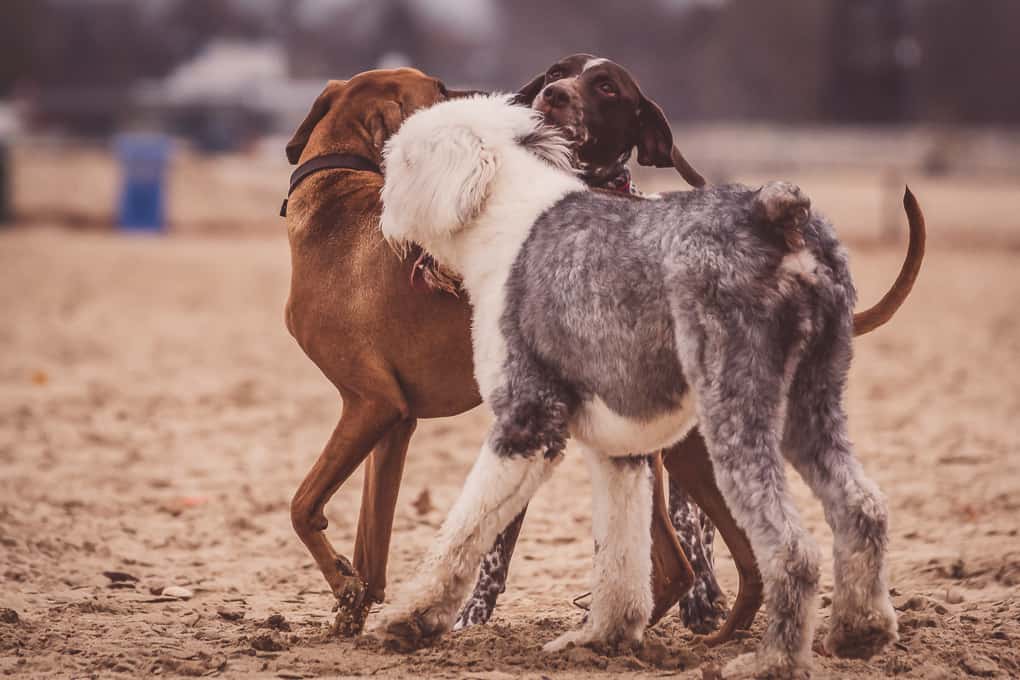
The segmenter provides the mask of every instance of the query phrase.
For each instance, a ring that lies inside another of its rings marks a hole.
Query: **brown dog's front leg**
[[[696,429],[684,441],[665,452],[663,461],[672,478],[681,482],[688,495],[702,508],[720,532],[735,562],[739,578],[738,594],[726,620],[717,632],[703,639],[709,645],[719,644],[732,638],[737,631],[749,629],[763,600],[763,583],[752,548],[744,531],[738,527],[716,484],[711,462],[704,440]]]
[[[399,412],[385,404],[353,400],[345,401],[341,418],[327,444],[295,494],[291,506],[291,519],[295,530],[315,560],[338,602],[337,631],[347,636],[361,631],[368,606],[364,583],[347,559],[337,554],[324,534],[328,524],[323,511],[325,505],[340,486],[361,463],[379,440],[400,418]]]
[[[694,581],[694,573],[673,529],[663,488],[663,457],[661,453],[656,453],[651,458],[653,477],[652,557],[652,588],[654,605],[649,625],[654,625],[689,591]]]
[[[366,467],[354,554],[354,564],[356,571],[366,580],[368,601],[379,604],[384,600],[389,549],[396,504],[409,442],[418,422],[414,418],[399,422],[387,432],[371,454]]]

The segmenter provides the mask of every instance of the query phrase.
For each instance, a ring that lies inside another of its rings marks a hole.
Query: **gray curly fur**
[[[821,500],[836,539],[833,621],[827,645],[843,656],[869,656],[897,636],[883,576],[887,522],[883,498],[855,461],[846,433],[843,396],[851,355],[852,317],[855,295],[844,252],[829,223],[807,209],[808,203],[794,186],[775,182],[758,191],[736,185],[665,195],[659,200],[636,200],[585,192],[567,195],[536,220],[506,282],[506,305],[500,328],[508,346],[504,381],[489,400],[497,419],[489,436],[494,451],[505,456],[559,453],[568,437],[568,422],[581,406],[597,396],[619,415],[643,421],[674,410],[689,390],[696,396],[698,421],[710,453],[719,487],[739,525],[747,532],[763,573],[768,620],[754,672],[782,676],[798,674],[809,666],[814,599],[819,577],[818,549],[800,521],[786,488],[784,454]],[[809,258],[810,267],[783,266],[792,249]]]
[[[674,480],[669,481],[669,516],[681,546],[689,560],[695,575],[694,585],[681,601],[678,608],[680,617],[685,626],[698,633],[708,633],[717,628],[725,612],[725,598],[716,578],[713,555],[715,528],[708,516],[694,503]],[[508,529],[501,533],[482,561],[474,589],[458,615],[454,630],[489,622],[500,596],[505,591],[510,562],[523,519],[523,512]],[[542,127],[534,138],[517,140],[530,148],[547,143],[548,137],[556,134],[552,128]],[[621,162],[616,175],[599,174],[602,180],[592,186],[613,186],[619,174],[626,174],[628,184],[630,173]],[[640,192],[631,184],[630,194],[641,196]]]

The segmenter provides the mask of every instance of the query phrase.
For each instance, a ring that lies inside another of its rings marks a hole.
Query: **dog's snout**
[[[569,94],[563,86],[556,84],[552,84],[543,89],[543,100],[550,106],[556,108],[563,107],[567,105],[569,101]]]

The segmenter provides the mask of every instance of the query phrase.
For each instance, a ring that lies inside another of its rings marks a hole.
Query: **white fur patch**
[[[598,396],[581,406],[570,425],[572,435],[587,446],[611,456],[623,456],[641,454],[667,447],[683,439],[697,423],[695,398],[689,389],[675,410],[646,421],[623,416],[615,412]]]
[[[605,58],[593,58],[586,61],[582,69],[582,72],[586,71],[590,68],[594,67],[607,62],[609,60]]]
[[[386,167],[381,224],[384,236],[392,240],[417,242],[446,266],[460,273],[473,305],[474,372],[484,399],[500,383],[506,352],[505,343],[499,324],[504,306],[504,286],[519,251],[539,215],[569,193],[588,189],[574,174],[550,165],[551,159],[541,159],[519,141],[543,133],[541,113],[510,104],[506,95],[487,95],[447,101],[410,116],[385,147]],[[545,151],[554,156],[551,139],[543,142]]]
[[[652,487],[646,465],[615,462],[602,453],[582,445],[591,472],[593,513],[592,527],[597,549],[593,562],[592,604],[588,620],[579,628],[568,632],[543,646],[546,652],[560,651],[570,643],[585,644],[610,640],[638,642],[641,638],[653,608],[651,588],[651,541]]]

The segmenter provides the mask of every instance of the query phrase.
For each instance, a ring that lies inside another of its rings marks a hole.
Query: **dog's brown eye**
[[[564,72],[561,68],[556,68],[551,70],[547,74],[547,82],[550,82],[564,78]]]
[[[598,85],[599,91],[608,96],[616,96],[617,92],[616,88],[609,82],[603,82]]]

